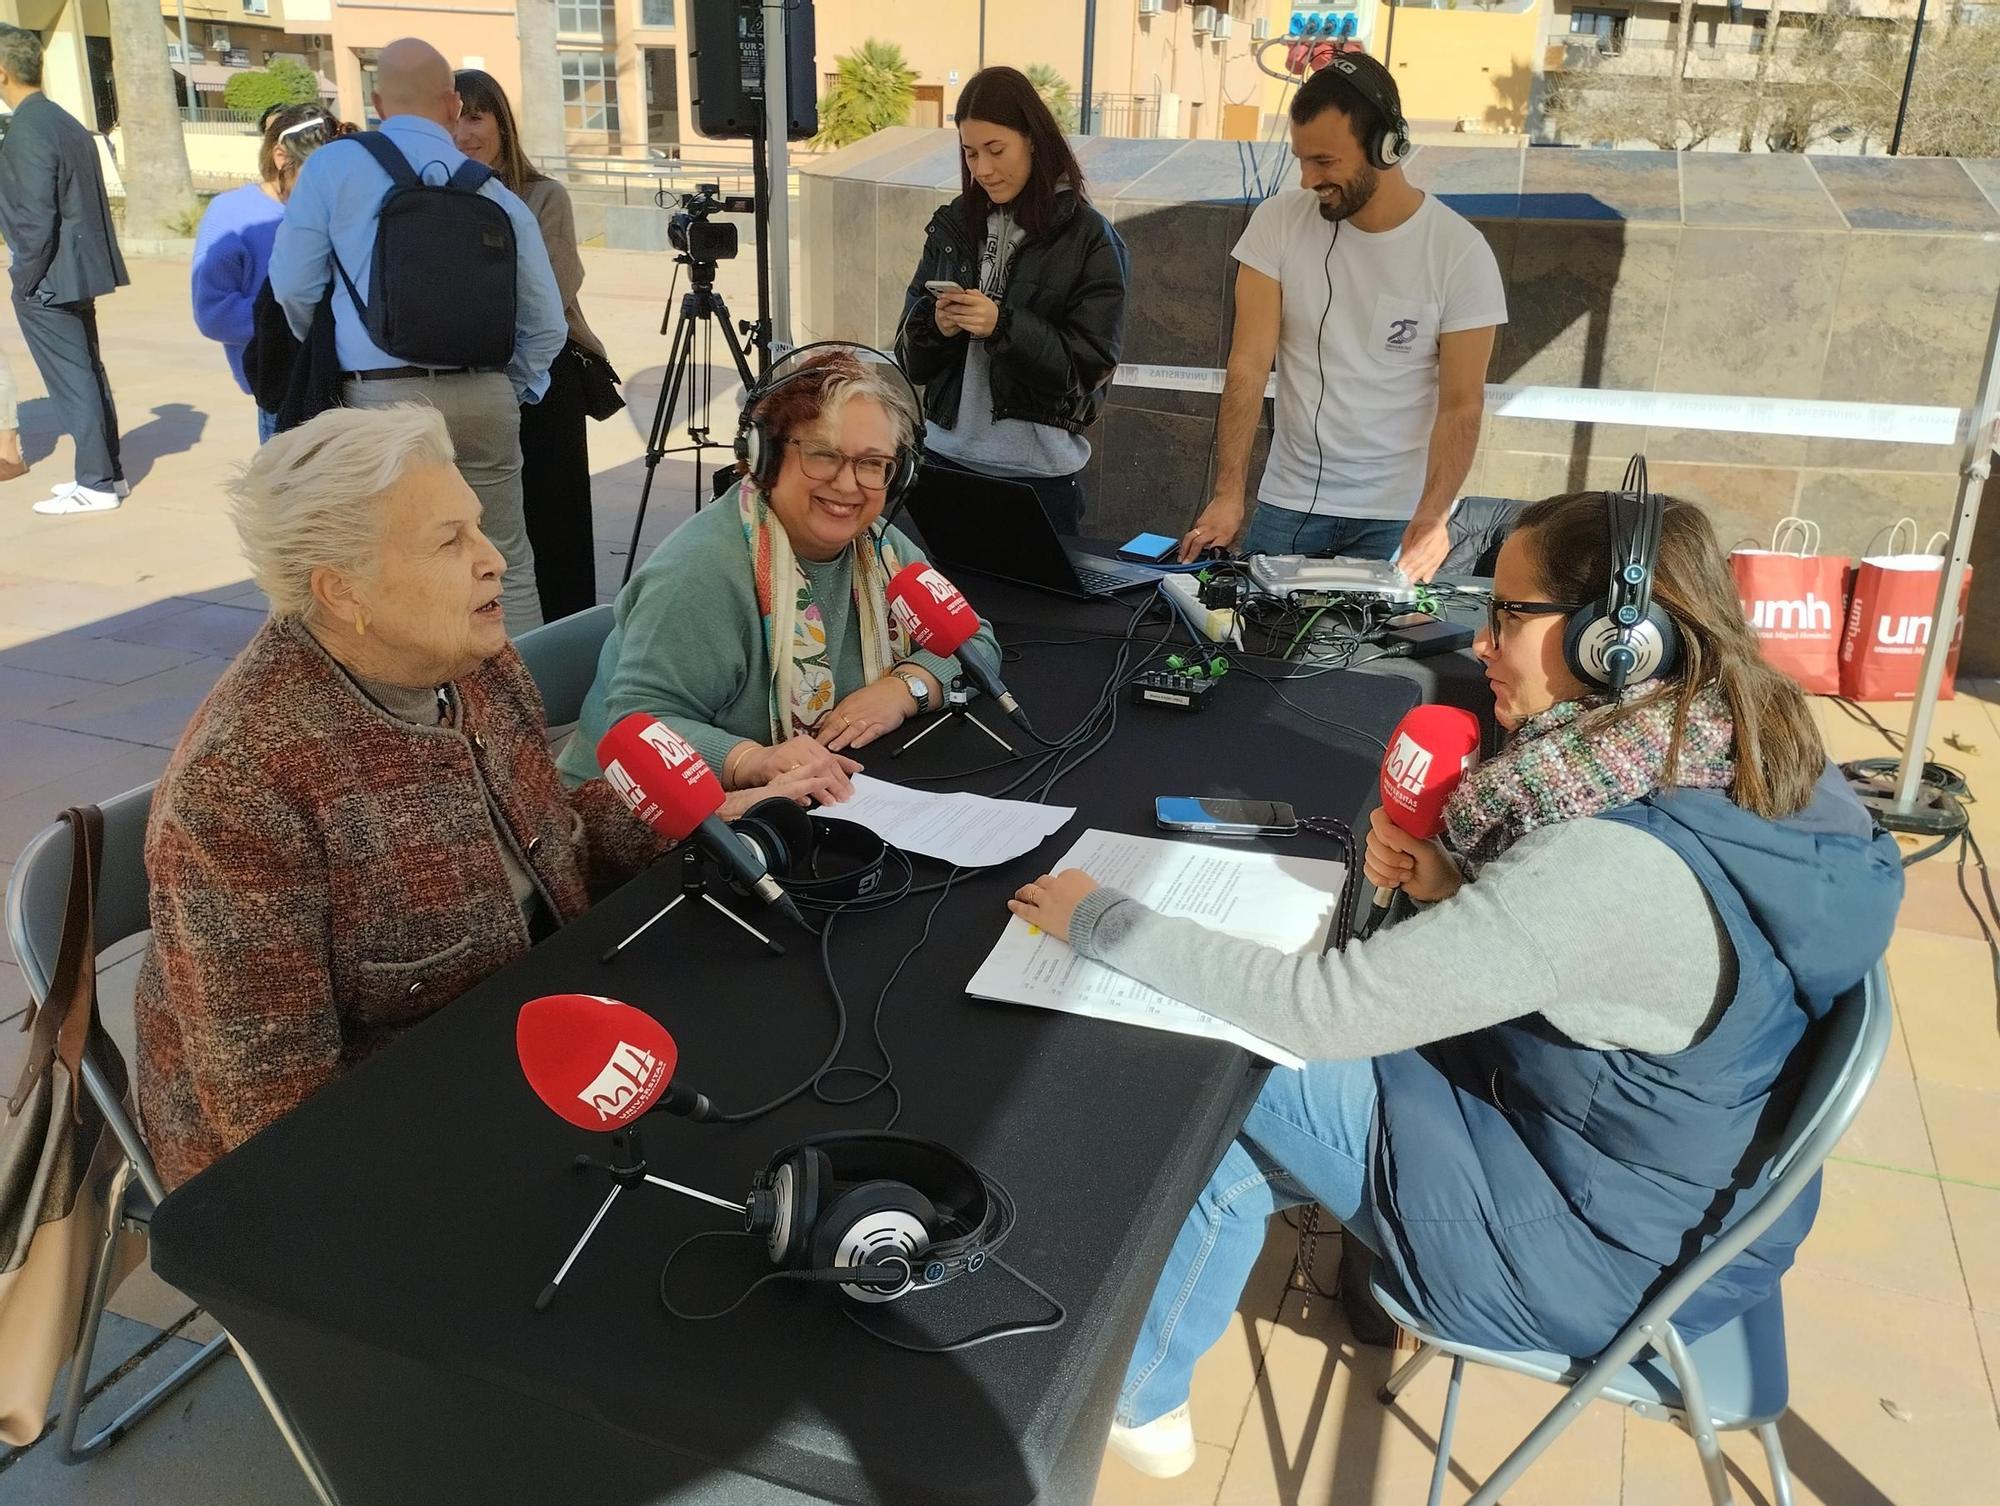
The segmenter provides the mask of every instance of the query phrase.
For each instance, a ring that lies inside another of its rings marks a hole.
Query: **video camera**
[[[720,196],[718,184],[702,183],[693,193],[678,195],[681,210],[671,217],[668,228],[670,244],[692,261],[707,263],[736,257],[738,253],[738,232],[735,224],[713,223],[712,217],[719,213],[750,214],[755,212],[755,198],[749,195]]]

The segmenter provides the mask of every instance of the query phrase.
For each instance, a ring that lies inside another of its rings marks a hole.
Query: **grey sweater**
[[[1069,941],[1078,952],[1310,1060],[1360,1059],[1400,1051],[1535,1013],[1584,1047],[1672,1053],[1693,1044],[1736,991],[1734,950],[1698,879],[1662,841],[1622,822],[1569,820],[1529,833],[1453,896],[1341,953],[1302,958],[1158,914],[1113,888],[1087,895],[1072,917]]]

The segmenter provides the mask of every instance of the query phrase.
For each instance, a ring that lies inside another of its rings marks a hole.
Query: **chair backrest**
[[[613,626],[613,609],[607,603],[529,630],[515,640],[515,646],[535,682],[543,701],[548,725],[557,727],[578,721],[585,696],[596,675],[600,651]]]
[[[1622,1364],[1651,1342],[1681,1306],[1755,1241],[1805,1189],[1854,1120],[1886,1056],[1893,1025],[1885,966],[1879,960],[1861,982],[1838,998],[1818,1028],[1813,1061],[1770,1167],[1762,1178],[1751,1205],[1730,1229],[1686,1263],[1652,1301],[1642,1308],[1595,1365]]]
[[[31,993],[38,1000],[45,997],[56,965],[71,869],[72,841],[70,826],[58,820],[35,835],[17,858],[8,887],[6,909],[8,936]],[[95,916],[95,940],[100,951],[150,929],[149,891],[143,858],[144,837],[155,785],[150,783],[99,803],[104,817],[103,851]]]
[[[74,847],[70,826],[58,820],[32,838],[15,863],[6,894],[6,931],[30,992],[38,1002],[46,998],[58,956]],[[144,839],[155,785],[150,783],[99,803],[105,820],[94,924],[95,941],[100,951],[150,929],[149,886],[144,864]],[[135,1167],[141,1184],[156,1203],[165,1193],[139,1131],[96,1063],[86,1054],[83,1073],[86,1088]]]

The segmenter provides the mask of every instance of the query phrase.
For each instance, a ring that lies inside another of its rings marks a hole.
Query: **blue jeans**
[[[260,445],[269,441],[277,433],[278,415],[274,410],[264,410],[260,406],[257,410],[258,420],[258,439]]]
[[[1138,1427],[1186,1402],[1196,1361],[1224,1334],[1265,1241],[1267,1219],[1279,1210],[1316,1200],[1338,1219],[1342,1227],[1373,1248],[1378,1239],[1369,1210],[1368,1149],[1378,1090],[1371,1061],[1310,1063],[1303,1071],[1276,1068],[1184,1221],[1152,1298],[1119,1397],[1116,1418],[1122,1425]]]
[[[1402,520],[1309,514],[1301,511],[1259,503],[1239,552],[1246,554],[1302,554],[1312,556],[1339,555],[1370,559],[1393,559],[1408,523]]]

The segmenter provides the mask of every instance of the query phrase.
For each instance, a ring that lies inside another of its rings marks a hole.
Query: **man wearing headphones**
[[[1300,164],[1301,191],[1274,195],[1258,206],[1237,246],[1236,317],[1218,423],[1218,468],[1213,496],[1181,543],[1181,560],[1240,543],[1245,553],[1396,557],[1413,580],[1429,580],[1448,553],[1446,524],[1478,443],[1487,368],[1497,326],[1506,320],[1504,290],[1492,249],[1469,222],[1408,182],[1401,165],[1411,149],[1394,79],[1377,61],[1359,53],[1339,55],[1304,83],[1290,106],[1292,148]],[[1255,513],[1245,533],[1247,475],[1258,410],[1275,354],[1277,365],[1276,417]]]

